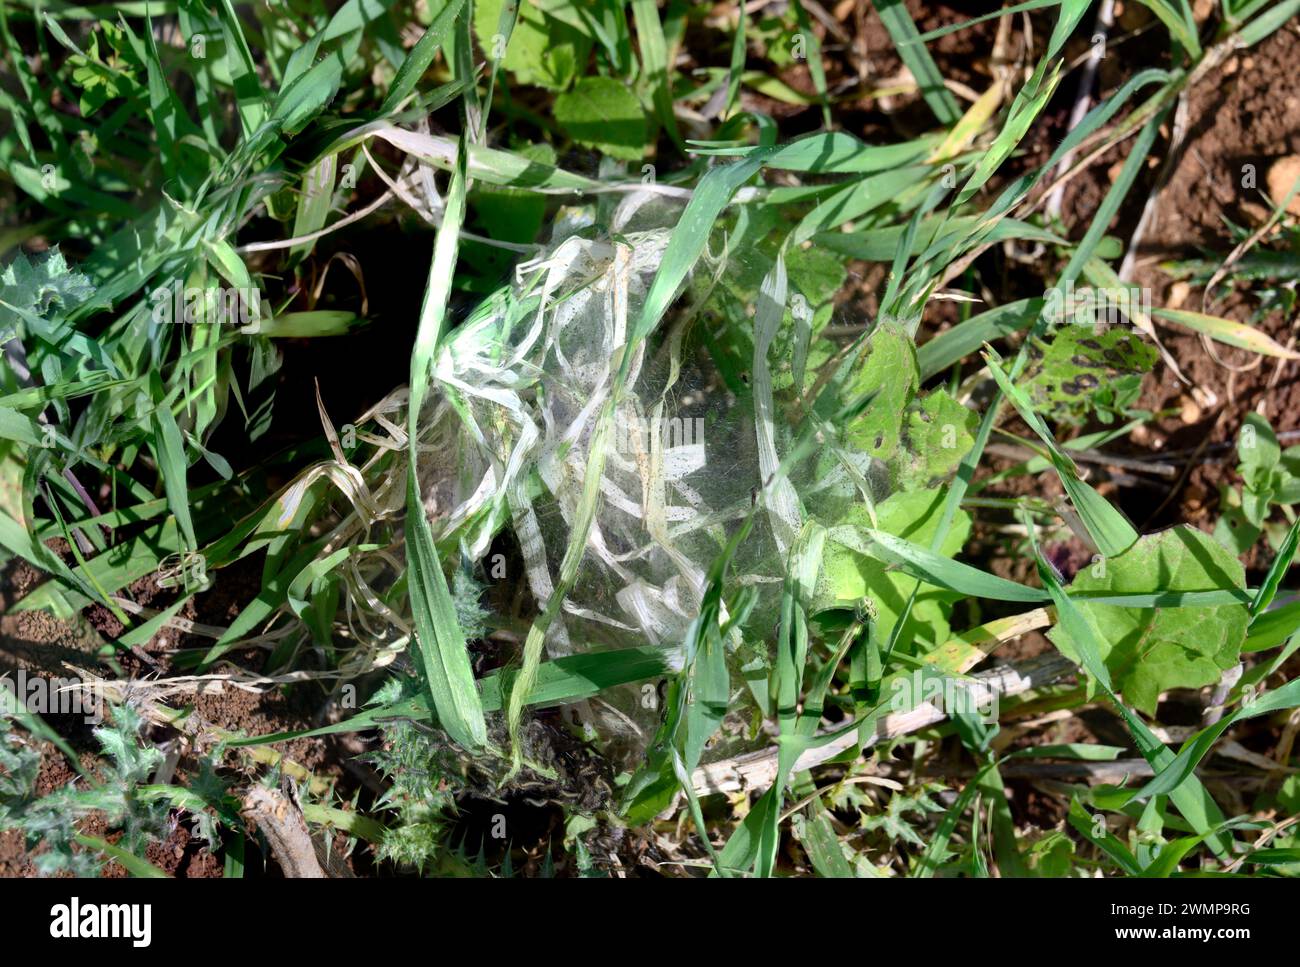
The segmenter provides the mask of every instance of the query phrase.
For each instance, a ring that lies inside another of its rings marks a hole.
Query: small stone
[[[1281,203],[1300,176],[1300,155],[1291,155],[1275,161],[1269,169],[1267,176],[1268,194],[1277,203]],[[1287,211],[1294,215],[1300,215],[1300,190],[1288,202]]]
[[[1168,309],[1175,310],[1181,307],[1186,301],[1190,294],[1190,285],[1185,281],[1177,281],[1170,286],[1166,300],[1166,306]]]
[[[1201,417],[1201,410],[1198,404],[1189,396],[1184,395],[1179,398],[1180,410],[1180,418],[1185,425],[1192,425],[1198,423]]]
[[[1242,201],[1239,206],[1242,212],[1247,215],[1254,224],[1261,225],[1267,221],[1271,216],[1271,211],[1267,210],[1263,206],[1251,201]]]

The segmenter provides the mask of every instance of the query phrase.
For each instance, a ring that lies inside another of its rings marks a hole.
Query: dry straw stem
[[[773,747],[702,766],[692,774],[692,783],[696,794],[731,793],[743,790],[768,788],[775,780],[778,772],[778,747]],[[968,691],[975,703],[987,702],[995,695],[1002,697],[1017,695],[1060,679],[1074,671],[1076,666],[1062,656],[1054,653],[1019,664],[1003,666],[975,675],[976,683]],[[875,734],[862,743],[864,749],[879,742],[915,732],[944,720],[946,715],[930,703],[923,703],[910,710],[885,716],[877,726]],[[795,774],[822,764],[858,744],[860,738],[855,730],[805,752],[796,761],[791,772]]]

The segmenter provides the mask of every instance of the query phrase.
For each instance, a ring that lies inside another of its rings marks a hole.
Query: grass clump
[[[4,739],[4,821],[52,844],[41,869],[89,872],[107,855],[148,876],[145,847],[169,817],[194,816],[229,876],[277,857],[234,808],[266,776],[293,778],[303,820],[323,844],[341,831],[379,872],[604,874],[627,864],[721,875],[1165,875],[1194,870],[1275,874],[1289,820],[1258,826],[1290,761],[1286,742],[1252,802],[1197,773],[1225,735],[1300,705],[1291,659],[1300,622],[1286,586],[1297,543],[1288,452],[1264,419],[1249,415],[1239,451],[1243,490],[1225,489],[1220,526],[1148,528],[1127,488],[1145,472],[1174,500],[1192,472],[1137,449],[1170,415],[1143,404],[1153,371],[1194,388],[1178,334],[1289,366],[1297,353],[1256,323],[1292,302],[1284,251],[1238,252],[1225,263],[1270,285],[1252,322],[1136,300],[1132,272],[1152,164],[1177,153],[1189,93],[1237,50],[1263,43],[1296,14],[1294,2],[1225,4],[1210,23],[1162,6],[1150,28],[1161,49],[1090,96],[1060,137],[1045,135],[1090,24],[1086,2],[1035,5],[1023,39],[1010,12],[921,32],[901,1],[875,5],[900,72],[873,80],[840,22],[789,3],[748,11],[699,5],[435,2],[416,10],[304,0],[287,8],[195,4],[110,22],[21,2],[1,16],[0,110],[13,122],[0,147],[7,215],[0,286],[0,549],[49,578],[6,607],[94,621],[92,685],[123,704],[97,736],[111,783],[32,798],[41,762],[26,742]],[[1034,757],[1088,779],[1053,791],[1054,819],[1032,823],[1010,780]],[[980,91],[951,81],[930,42],[960,29],[991,48]],[[1043,203],[1110,152],[1120,157],[1084,218]],[[262,731],[210,695],[214,685],[293,709]],[[125,834],[111,849],[77,831],[92,812]],[[1173,266],[1215,292],[1214,260]],[[1116,726],[1103,744],[1078,713],[1096,707]],[[1077,731],[1053,742],[1038,717],[1062,712]],[[995,670],[988,658],[1023,646],[1049,651]],[[18,719],[35,738],[65,740],[30,710]],[[1180,741],[1168,711],[1201,723]],[[1277,506],[1269,553],[1251,557]],[[155,782],[166,742],[184,750]]]

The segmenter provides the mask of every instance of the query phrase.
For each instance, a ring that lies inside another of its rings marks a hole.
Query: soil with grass
[[[1188,125],[1167,165],[1146,169],[1109,231],[1127,241],[1137,229],[1147,197],[1157,191],[1153,217],[1143,229],[1135,282],[1151,290],[1155,305],[1201,309],[1201,291],[1173,282],[1161,263],[1232,249],[1225,219],[1254,229],[1268,214],[1256,192],[1240,186],[1244,166],[1254,166],[1260,185],[1274,160],[1300,153],[1300,35],[1285,29],[1250,51],[1240,52],[1188,93]],[[1232,447],[1246,412],[1261,410],[1279,432],[1300,431],[1300,372],[1295,363],[1278,363],[1219,346],[1216,362],[1197,335],[1161,325],[1158,334],[1191,385],[1178,380],[1161,362],[1145,381],[1139,407],[1164,414],[1115,450],[1139,459],[1155,451],[1188,451],[1176,479],[1126,479],[1098,467],[1092,481],[1144,531],[1182,522],[1213,529],[1220,486],[1237,483]],[[409,281],[426,273],[433,237],[386,221],[325,242],[314,255],[322,263],[337,249],[381,248],[387,255],[365,263],[369,326],[341,338],[286,341],[271,432],[249,447],[233,421],[217,433],[211,449],[238,455],[236,471],[320,436],[316,389],[337,425],[362,412],[404,381],[422,292]],[[559,843],[574,795],[603,790],[602,802],[578,802],[585,811],[604,805],[613,792],[610,771],[552,710],[533,717],[533,739],[560,768],[560,782],[528,777],[494,796],[476,790],[463,796],[451,840],[496,868],[505,862],[534,875],[552,863],[560,874],[576,872]],[[153,678],[185,673],[176,656],[202,654],[212,638],[167,628],[133,651],[104,651],[124,630],[107,609],[94,604],[80,622],[65,622],[41,610],[0,614],[0,673],[65,674],[69,665],[105,674]],[[284,688],[210,692],[194,697],[195,714],[206,726],[253,735],[318,727],[337,716],[318,687],[308,683]],[[356,756],[375,747],[374,735],[290,741],[275,748],[328,787],[336,799],[369,808],[382,792],[377,778]],[[830,86],[862,76],[884,84],[904,66],[875,11],[865,10],[847,42],[820,28]],[[179,617],[224,628],[262,591],[260,554],[216,573],[214,586],[185,604]],[[867,140],[913,136],[932,124],[919,94],[845,104],[836,123]],[[991,21],[933,42],[932,52],[943,76],[978,92],[990,84],[997,22]],[[1071,74],[1005,170],[984,191],[991,197],[1015,175],[1042,164],[1063,136],[1076,90]],[[1028,581],[1034,566],[994,513],[983,518],[963,556],[969,563],[1017,581]],[[145,857],[171,876],[220,876],[224,860],[177,822]],[[1064,193],[1063,220],[1075,239],[1085,231],[1129,146],[1125,142],[1103,156]],[[1108,710],[1088,708],[1064,721],[1048,721],[1014,740],[1020,743],[1127,742],[1122,725]],[[1069,801],[1058,783],[1011,777],[1009,800],[1016,823],[1048,831],[1060,827]],[[998,247],[976,262],[976,275],[996,281],[995,297],[1009,301],[1028,287],[1050,285],[1051,265],[1021,262]],[[851,285],[837,300],[837,318],[847,337],[874,314],[886,266],[856,262],[849,267]],[[603,859],[628,873],[646,875],[665,859],[651,831],[617,830],[602,834]],[[743,105],[780,119],[784,138],[818,128],[821,108],[786,104],[747,91]],[[1152,46],[1130,39],[1101,71],[1101,89],[1108,93],[1140,67],[1160,62]],[[929,6],[908,2],[922,32],[988,12],[977,2]],[[473,644],[476,675],[518,660],[518,636],[498,636]],[[27,565],[11,563],[0,576],[0,612],[32,592],[44,578]],[[988,497],[1060,496],[1055,477],[1011,477],[988,488]],[[525,629],[535,610],[522,586],[494,585],[494,609]],[[0,834],[0,876],[32,875],[32,853],[13,832]],[[96,748],[90,727],[73,716],[54,716],[48,723],[89,761]],[[52,745],[43,744],[39,787],[49,791],[76,776]],[[146,608],[165,608],[175,597],[152,577],[131,584],[125,595]],[[336,265],[320,307],[355,306],[361,294]],[[1032,632],[997,652],[998,661],[1023,661],[1053,647],[1042,634]],[[1083,543],[1063,540],[1047,550],[1066,578],[1089,560]],[[958,303],[937,301],[927,309],[921,332],[930,337],[960,320]],[[360,847],[347,866],[354,875],[394,874]],[[1007,57],[1031,64],[1039,53],[1018,31],[1007,39]],[[274,860],[250,841],[248,875],[278,875]],[[1291,319],[1266,316],[1259,327],[1284,345],[1293,339]],[[815,93],[807,67],[795,64],[780,79],[801,94]],[[1230,299],[1212,311],[1245,321],[1252,310],[1246,299]],[[262,671],[267,652],[248,648],[233,655],[243,669]],[[1029,16],[1036,49],[1050,31],[1052,17],[1040,10]],[[1241,741],[1266,752],[1274,735],[1261,725]],[[979,481],[1016,462],[994,455],[979,468]],[[231,754],[226,763],[231,775],[252,778],[255,767]],[[1269,560],[1261,545],[1247,561],[1256,580]],[[502,813],[514,835],[506,844],[489,832]],[[1166,158],[1175,132],[1165,130],[1152,155]],[[1180,714],[1176,700],[1161,709],[1172,723]],[[103,834],[92,816],[82,831]],[[1088,44],[1078,37],[1071,50],[1078,55]],[[115,863],[105,875],[126,875]]]
[[[1254,230],[1266,221],[1272,207],[1263,192],[1268,171],[1278,160],[1300,153],[1300,34],[1284,29],[1252,49],[1231,56],[1219,71],[1188,92],[1188,125],[1181,149],[1170,160],[1170,174],[1156,203],[1155,214],[1139,248],[1138,281],[1152,290],[1154,304],[1213,313],[1243,322],[1250,321],[1254,305],[1241,295],[1203,304],[1203,290],[1172,280],[1161,264],[1206,255],[1225,256],[1235,246],[1226,221]],[[1161,330],[1161,338],[1196,391],[1180,381],[1163,364],[1146,383],[1142,406],[1174,413],[1152,426],[1147,445],[1154,450],[1194,450],[1182,467],[1189,471],[1151,525],[1160,526],[1183,520],[1210,530],[1218,515],[1220,486],[1241,484],[1236,474],[1236,442],[1245,414],[1260,411],[1279,434],[1300,430],[1300,371],[1295,363],[1259,357],[1231,347],[1215,346],[1218,359],[1209,353],[1198,335],[1170,327]],[[1254,324],[1284,346],[1294,346],[1292,320],[1273,312]],[[1252,554],[1251,570],[1259,574],[1268,561]]]

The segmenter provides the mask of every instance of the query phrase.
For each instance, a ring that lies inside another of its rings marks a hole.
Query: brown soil
[[[1249,51],[1238,52],[1188,93],[1187,135],[1167,172],[1154,164],[1144,171],[1108,230],[1125,242],[1133,236],[1147,198],[1162,174],[1168,175],[1139,247],[1135,282],[1151,291],[1152,305],[1208,312],[1248,322],[1255,305],[1239,294],[1202,308],[1200,290],[1176,284],[1162,265],[1211,253],[1224,257],[1235,245],[1224,219],[1254,231],[1272,210],[1261,193],[1271,162],[1300,151],[1300,81],[1293,68],[1300,60],[1300,28],[1293,24]],[[1294,363],[1265,359],[1215,343],[1217,355],[1231,367],[1256,366],[1236,374],[1214,361],[1197,335],[1171,324],[1157,323],[1160,339],[1197,390],[1178,381],[1162,361],[1148,377],[1138,406],[1155,412],[1172,411],[1111,448],[1138,458],[1156,451],[1207,450],[1188,462],[1186,479],[1165,480],[1136,474],[1118,486],[1101,468],[1084,468],[1094,485],[1115,500],[1142,531],[1186,522],[1210,531],[1218,518],[1219,487],[1241,484],[1235,472],[1235,440],[1246,412],[1261,411],[1279,433],[1300,428],[1300,371]],[[1072,238],[1082,235],[1132,145],[1129,141],[1112,148],[1066,187],[1062,214]],[[1031,578],[1032,566],[981,520],[971,552],[985,555],[988,568],[1015,581]],[[1062,134],[1068,105],[1053,104],[1024,144],[1026,162],[1039,165]],[[1119,57],[1103,60],[1100,84],[1109,91],[1152,56],[1152,45],[1132,41],[1118,73]],[[988,496],[1054,495],[1059,491],[1051,474],[1007,479],[988,489]],[[1282,345],[1293,344],[1294,322],[1275,312],[1257,325]],[[1262,541],[1243,559],[1253,575],[1266,569],[1272,554]],[[936,313],[927,312],[926,330],[940,331],[950,323],[951,303]],[[1171,132],[1167,123],[1151,154],[1157,159],[1168,153]],[[1241,188],[1244,166],[1252,164],[1258,189]],[[976,480],[1008,464],[995,458],[982,464]],[[1073,97],[1073,77],[1061,84]],[[999,520],[999,515],[982,512],[979,517]]]
[[[71,677],[70,666],[110,677],[119,673],[100,658],[101,649],[124,630],[108,609],[93,604],[75,621],[64,621],[47,612],[34,610],[0,614],[0,675],[22,671],[28,675]],[[197,716],[209,726],[251,735],[314,727],[323,697],[307,685],[283,692],[253,693],[227,687],[222,693],[200,695],[194,703]],[[207,624],[224,625],[233,620],[260,587],[260,559],[241,562],[219,574],[212,590],[195,596],[182,610],[181,616]],[[170,875],[189,877],[222,876],[222,860],[188,832],[183,815],[175,812],[166,840],[149,845],[145,857]],[[127,651],[118,656],[120,673],[128,677],[152,677],[169,669],[178,649],[208,649],[212,639],[165,629],[140,648],[153,660],[152,666]],[[337,780],[343,775],[340,751],[332,741],[302,740],[277,747],[283,754],[321,778]],[[42,718],[80,753],[83,767],[94,770],[98,744],[83,716],[48,714]],[[23,562],[10,562],[0,574],[0,611],[19,601],[45,581],[42,574]],[[0,832],[0,876],[34,876],[31,860],[42,848],[28,849],[18,831]],[[42,761],[35,792],[41,796],[64,786],[77,776],[62,754],[49,743],[41,743]],[[130,585],[125,596],[147,607],[163,608],[174,599],[149,576]],[[82,832],[115,841],[101,819],[92,816],[82,823]],[[240,653],[240,665],[256,669],[264,657],[262,652]],[[107,863],[102,874],[109,877],[128,875],[119,864]],[[227,764],[240,764],[232,755]]]
[[[1261,190],[1271,161],[1300,151],[1300,35],[1294,23],[1251,50],[1233,55],[1220,70],[1189,92],[1188,133],[1141,244],[1137,281],[1152,290],[1153,304],[1202,311],[1202,291],[1175,284],[1160,264],[1212,252],[1223,258],[1235,245],[1224,219],[1254,231],[1272,209],[1259,190],[1241,186],[1252,165]],[[1265,359],[1216,343],[1219,357],[1231,367],[1254,366],[1250,371],[1234,373],[1212,359],[1198,336],[1173,326],[1160,326],[1161,339],[1187,377],[1203,391],[1199,399],[1161,363],[1146,383],[1141,405],[1154,410],[1173,409],[1176,413],[1157,422],[1146,444],[1152,448],[1173,450],[1234,442],[1246,413],[1259,410],[1279,432],[1300,428],[1300,371],[1294,363]],[[1153,524],[1164,525],[1184,520],[1208,529],[1217,517],[1218,487],[1237,482],[1232,450],[1207,452],[1226,459],[1196,461],[1186,482]],[[1245,298],[1231,297],[1219,304],[1210,303],[1203,310],[1247,323],[1253,306]],[[1276,313],[1260,321],[1259,328],[1285,346],[1295,339],[1293,321]]]
[[[163,841],[149,844],[145,853],[146,859],[169,875],[190,878],[222,876],[222,864],[203,841],[194,839],[182,820],[182,815],[174,812],[167,836]],[[27,877],[38,875],[34,859],[44,851],[45,845],[39,842],[29,849],[20,830],[0,831],[0,878]],[[77,780],[77,774],[63,755],[51,743],[40,743],[41,763],[34,790],[38,796],[47,795]],[[115,844],[122,834],[109,831],[101,814],[92,814],[78,824],[82,834],[103,838]],[[109,861],[103,866],[102,875],[107,878],[124,878],[130,874],[118,863]],[[81,766],[94,774],[97,764],[94,754],[87,752],[81,756]],[[48,722],[55,724],[58,717],[49,717]]]

